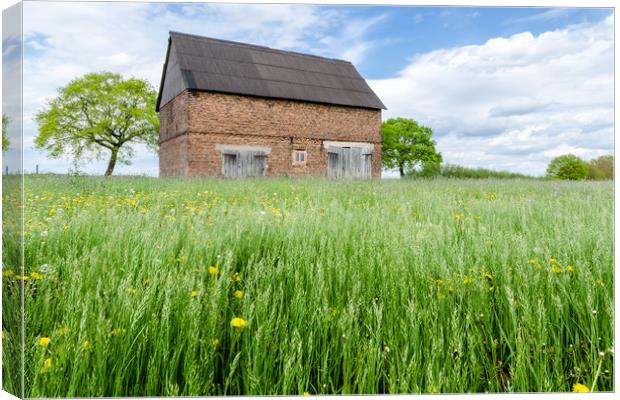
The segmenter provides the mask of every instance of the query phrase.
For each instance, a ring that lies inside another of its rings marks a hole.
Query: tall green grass
[[[462,181],[458,180],[340,182],[320,180],[173,180],[140,178],[36,177],[26,177],[26,197],[25,365],[26,396],[155,396],[178,395],[397,393],[441,392],[568,391],[578,382],[596,390],[613,390],[613,192],[611,183],[571,183],[517,180]],[[17,290],[18,279],[6,276],[2,281],[5,294]],[[231,327],[233,317],[248,321],[244,329]]]

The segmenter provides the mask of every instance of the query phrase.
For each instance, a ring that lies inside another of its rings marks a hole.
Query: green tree
[[[10,121],[7,115],[3,114],[2,117],[2,150],[3,152],[8,150],[10,143],[7,136],[7,128]]]
[[[572,154],[565,154],[552,159],[547,168],[547,176],[553,178],[567,180],[582,180],[588,178],[588,164],[577,156]]]
[[[144,143],[155,152],[157,150],[159,121],[155,108],[157,93],[147,81],[132,78],[124,80],[121,75],[108,72],[101,73],[90,73],[72,81],[66,86],[59,89],[57,97],[50,101],[47,108],[37,114],[36,119],[39,125],[39,134],[35,140],[36,147],[47,151],[51,157],[57,158],[65,154],[71,154],[75,160],[88,159],[100,159],[107,154],[109,158],[105,176],[111,175],[117,162],[129,164],[134,152],[132,144]]]
[[[437,165],[441,163],[442,159],[441,153],[437,152],[435,148],[436,142],[430,139],[433,133],[432,129],[421,125],[414,120],[403,118],[391,118],[382,123],[382,164],[387,168],[398,168],[401,178],[407,171],[412,171],[418,166],[427,171],[438,171]]]
[[[613,180],[614,172],[614,159],[613,155],[605,155],[592,160],[588,163],[589,171],[589,178],[595,180]]]

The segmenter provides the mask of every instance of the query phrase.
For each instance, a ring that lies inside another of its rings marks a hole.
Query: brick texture
[[[267,158],[267,176],[327,176],[327,152],[322,141],[364,142],[373,144],[372,165],[372,177],[379,177],[381,170],[381,139],[380,135],[381,117],[380,110],[319,104],[284,100],[259,98],[207,92],[184,91],[160,109],[160,176],[189,176],[222,175],[222,157],[215,144],[269,146],[271,151]],[[306,150],[307,160],[305,165],[293,165],[293,150]]]

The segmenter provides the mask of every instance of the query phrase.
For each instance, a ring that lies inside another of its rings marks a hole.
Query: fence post
[[[39,172],[39,166],[37,163],[35,170],[36,168],[36,172],[34,173],[38,174]]]

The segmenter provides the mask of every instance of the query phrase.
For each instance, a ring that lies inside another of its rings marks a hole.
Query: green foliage
[[[613,180],[614,176],[614,159],[613,155],[608,155],[602,156],[592,160],[588,163],[588,167],[589,173],[588,172],[589,179],[596,180]]]
[[[470,168],[458,165],[446,164],[441,167],[439,173],[440,176],[448,178],[462,178],[485,179],[493,178],[504,179],[516,179],[514,178],[523,179],[532,178],[532,177],[524,174],[504,171],[498,171],[481,168]]]
[[[613,185],[607,182],[582,182],[479,180],[412,180],[355,182],[287,179],[231,181],[212,179],[169,179],[36,176],[25,176],[25,242],[24,323],[25,397],[209,396],[236,395],[400,393],[565,392],[578,382],[605,392],[614,389],[614,316]],[[20,258],[21,236],[7,236],[2,244],[16,250],[5,261],[2,296],[21,308]],[[9,342],[21,343],[20,324],[4,325]],[[235,316],[249,322],[243,330],[230,327]],[[21,193],[6,199],[7,207],[18,207]],[[45,348],[37,344],[41,336],[52,339]]]
[[[157,93],[148,82],[138,79],[123,79],[121,75],[108,72],[90,73],[72,81],[66,86],[59,89],[57,97],[50,101],[46,109],[38,113],[36,119],[39,125],[39,134],[35,140],[36,147],[48,152],[50,156],[56,158],[66,154],[72,155],[76,160],[87,159],[101,159],[105,153],[109,155],[109,160],[105,175],[111,175],[117,162],[129,164],[134,152],[131,144],[143,143],[153,150],[157,151],[159,120],[155,108]]]
[[[572,154],[565,154],[552,159],[547,168],[547,176],[551,178],[566,180],[585,180],[588,176],[588,164],[577,156]]]
[[[7,136],[7,128],[10,121],[8,116],[4,114],[2,116],[2,152],[7,151],[10,145],[10,142]]]
[[[385,168],[398,168],[400,173],[401,177],[407,172],[413,171],[420,166],[427,175],[437,170],[436,165],[440,164],[442,160],[441,153],[437,152],[435,148],[436,142],[430,139],[433,133],[430,128],[418,124],[415,120],[403,118],[391,118],[382,123],[382,163]]]

